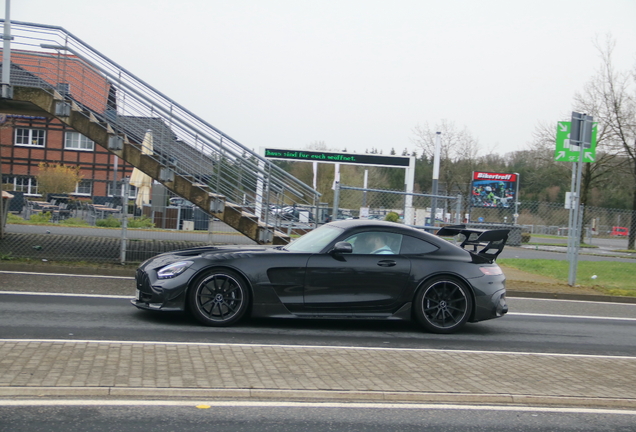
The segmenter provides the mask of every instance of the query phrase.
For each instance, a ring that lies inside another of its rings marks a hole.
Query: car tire
[[[428,331],[433,333],[444,334],[454,333],[465,325],[472,312],[473,302],[469,290],[463,282],[451,277],[437,277],[425,283],[417,292],[414,303],[414,311],[417,321]]]
[[[215,270],[205,274],[194,282],[188,293],[189,308],[196,319],[204,325],[217,327],[230,326],[240,320],[246,314],[250,298],[250,293],[246,283],[238,274],[229,270]]]

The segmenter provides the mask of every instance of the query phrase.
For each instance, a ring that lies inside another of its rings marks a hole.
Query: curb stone
[[[64,398],[77,397],[118,399],[133,398],[141,398],[153,400],[172,399],[181,399],[247,400],[256,401],[279,400],[303,402],[330,402],[401,403],[466,404],[519,406],[570,407],[604,409],[636,409],[636,399],[543,396],[506,394],[429,393],[418,392],[347,391],[335,390],[290,390],[268,389],[200,389],[178,388],[133,388],[111,387],[0,387],[0,398],[17,398],[36,397],[41,398],[60,397]]]

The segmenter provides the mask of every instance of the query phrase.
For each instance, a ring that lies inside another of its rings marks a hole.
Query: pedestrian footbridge
[[[57,119],[148,175],[171,190],[255,241],[261,243],[286,244],[289,240],[288,235],[277,230],[269,211],[269,204],[315,207],[319,202],[319,193],[144,82],[61,27],[13,21],[11,25],[11,47],[10,56],[3,52],[3,68],[6,57],[10,57],[10,82],[3,84],[3,96],[0,100],[0,113],[42,116]],[[152,149],[144,148],[144,138],[152,134]],[[210,104],[223,104],[223,101],[209,100]]]

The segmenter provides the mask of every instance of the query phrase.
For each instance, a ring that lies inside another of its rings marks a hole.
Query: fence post
[[[127,224],[129,188],[128,178],[121,179],[124,184],[124,188],[122,200],[122,208],[121,223],[122,229],[121,233],[120,256],[120,263],[125,266],[126,262],[127,235]]]
[[[462,195],[458,193],[456,203],[456,214],[455,223],[457,224],[461,224],[463,219],[462,214]]]
[[[339,197],[340,191],[340,184],[338,181],[334,182],[334,193],[333,208],[332,221],[336,221],[338,218]]]

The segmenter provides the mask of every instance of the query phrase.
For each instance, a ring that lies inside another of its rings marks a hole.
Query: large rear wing
[[[502,229],[488,230],[468,228],[464,225],[456,225],[443,227],[437,231],[436,235],[441,237],[448,236],[462,235],[464,238],[460,246],[464,249],[468,250],[480,256],[494,261],[503,249],[508,238],[510,229]],[[466,248],[472,246],[472,251]]]

